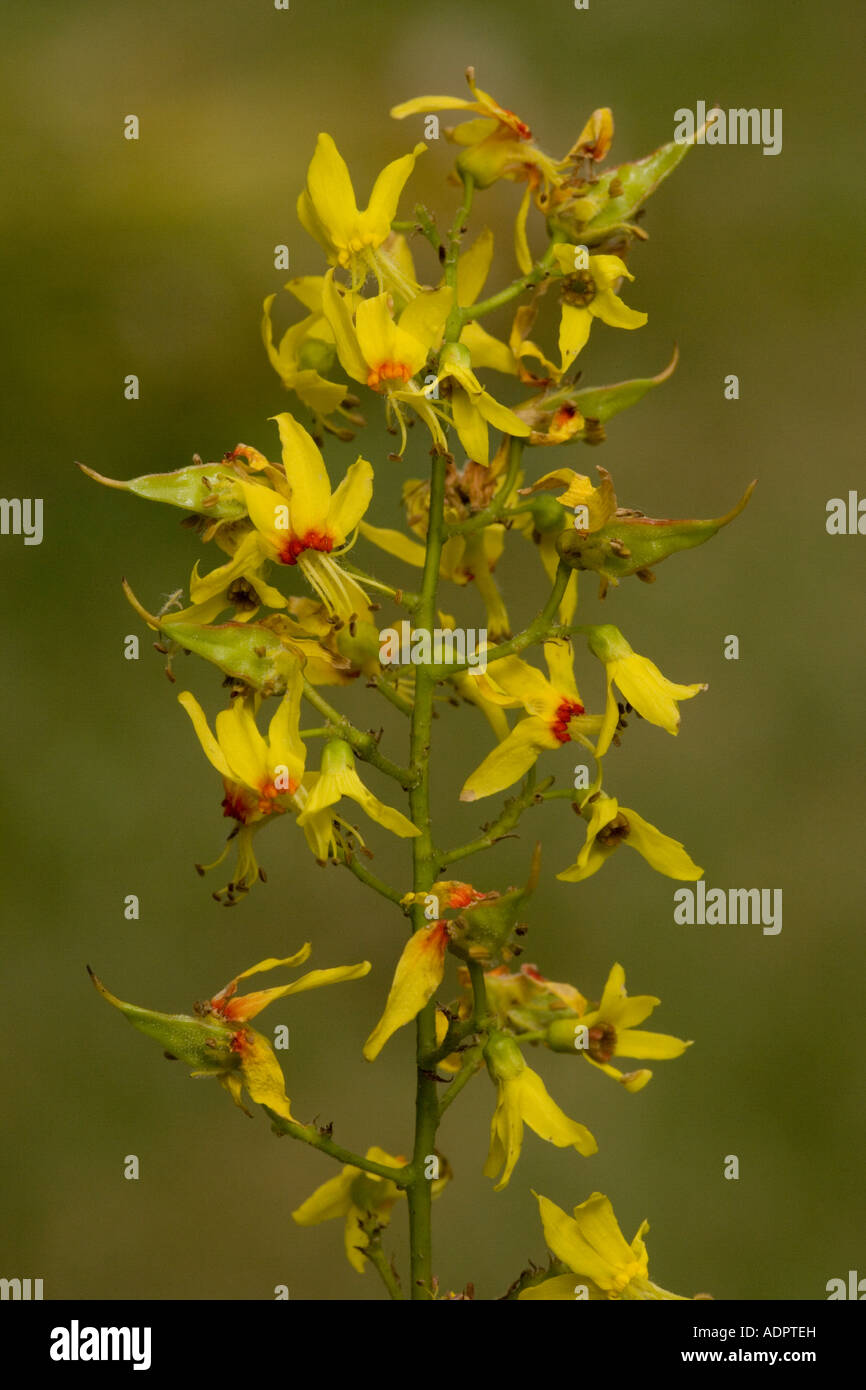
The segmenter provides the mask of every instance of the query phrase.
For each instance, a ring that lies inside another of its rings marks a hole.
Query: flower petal
[[[505,740],[486,757],[465,782],[460,794],[461,801],[472,801],[491,795],[512,785],[532,766],[543,749],[561,747],[545,720],[533,715],[520,720]]]
[[[178,695],[178,701],[189,716],[206,757],[221,775],[231,781],[236,781],[237,777],[218,742],[211,731],[202,708],[191,692],[185,691]]]
[[[358,1172],[356,1168],[347,1165],[339,1175],[322,1184],[296,1209],[292,1213],[293,1220],[300,1226],[313,1226],[328,1220],[345,1216],[351,1205],[351,1186]]]
[[[424,1008],[440,983],[444,972],[444,957],[449,938],[446,922],[439,921],[414,933],[407,943],[398,962],[383,1014],[364,1045],[363,1054],[368,1061],[374,1060],[393,1033],[410,1021]]]
[[[585,345],[590,335],[592,323],[592,316],[586,308],[564,303],[562,307],[559,334],[559,349],[561,360],[560,372],[565,372]]]
[[[490,270],[494,246],[493,232],[488,228],[484,228],[469,248],[458,257],[457,268],[457,302],[462,307],[469,306],[476,301],[483,288]]]
[[[505,1083],[519,1088],[521,1112],[523,1119],[538,1136],[558,1147],[573,1147],[585,1157],[597,1152],[597,1142],[587,1127],[569,1118],[549,1095],[540,1076],[527,1065],[513,1082]]]
[[[386,552],[417,567],[423,567],[426,553],[424,546],[394,529],[376,527],[361,521],[360,526],[361,535]]]
[[[625,329],[635,329],[645,325],[649,316],[644,312],[630,308],[612,291],[608,290],[598,294],[589,306],[589,313],[610,326]]]
[[[532,186],[528,183],[517,213],[514,236],[515,254],[519,268],[524,275],[529,274],[533,266],[533,258],[528,243],[526,231],[526,226],[532,191]]]
[[[705,871],[694,863],[681,843],[664,834],[632,810],[621,808],[629,823],[629,831],[625,843],[638,852],[657,871],[671,878],[686,881],[697,881]]]
[[[454,425],[464,450],[470,459],[485,465],[489,462],[489,446],[487,425],[483,416],[470,396],[461,386],[455,384],[452,393],[451,403]]]
[[[238,778],[250,788],[257,791],[270,779],[271,773],[268,746],[258,729],[251,709],[245,699],[236,699],[228,710],[219,711],[215,723],[217,738]]]
[[[465,325],[461,333],[460,342],[469,349],[473,368],[496,370],[504,374],[516,375],[518,368],[516,359],[510,347],[496,338],[474,320]]]
[[[426,152],[427,146],[419,141],[411,152],[389,163],[378,175],[372,191],[367,209],[360,215],[359,224],[362,236],[373,238],[373,245],[378,245],[390,235],[392,222],[395,218],[401,193],[414,168],[417,159]]]
[[[373,467],[368,461],[359,456],[347,471],[346,476],[333,493],[327,515],[327,532],[337,546],[341,546],[355,529],[369,506],[373,491]]]
[[[349,376],[362,384],[366,384],[369,372],[368,366],[358,342],[348,295],[341,294],[334,281],[333,271],[329,271],[324,280],[323,295],[323,311],[333,333],[340,363]]]
[[[605,1203],[623,1250],[609,1239],[606,1228],[599,1233],[597,1222],[590,1224],[590,1232],[599,1239],[602,1249],[598,1250],[583,1232],[583,1218],[580,1223],[543,1195],[538,1198],[545,1240],[552,1253],[575,1273],[588,1278],[605,1290],[613,1289],[615,1278],[614,1270],[618,1263],[627,1264],[632,1260],[632,1253],[619,1232],[608,1199],[599,1194],[594,1194],[583,1206],[575,1209],[575,1217],[595,1202]],[[612,1261],[607,1251],[612,1247],[617,1258]]]
[[[618,1032],[617,1037],[616,1054],[637,1059],[671,1059],[681,1056],[692,1042],[682,1040],[671,1035],[627,1028]]]
[[[310,531],[325,532],[331,493],[330,483],[322,455],[312,438],[290,413],[284,412],[274,417],[279,429],[285,472],[291,491],[291,524],[294,535],[303,536]]]
[[[307,187],[314,212],[336,246],[345,247],[356,233],[359,219],[355,196],[347,165],[340,154],[332,137],[326,133],[319,133],[316,148],[307,173]]]

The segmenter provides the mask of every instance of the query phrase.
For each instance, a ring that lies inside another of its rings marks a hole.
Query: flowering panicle
[[[488,1071],[489,1150],[478,1165],[500,1191],[513,1179],[527,1126],[544,1141],[588,1159],[604,1146],[603,1117],[591,1114],[592,1085],[560,1106],[524,1053],[535,1046],[552,1069],[576,1055],[631,1094],[644,1090],[653,1071],[616,1064],[680,1058],[692,1044],[642,1027],[660,1001],[626,992],[623,966],[614,963],[598,1000],[520,960],[542,857],[537,846],[523,886],[477,888],[451,867],[518,832],[522,816],[563,811],[582,828],[569,865],[551,870],[568,885],[591,878],[623,844],[664,877],[691,882],[703,874],[686,849],[608,791],[629,750],[680,728],[681,707],[708,686],[673,682],[612,623],[577,623],[580,573],[596,573],[608,607],[629,601],[621,579],[653,580],[660,561],[706,542],[744,510],[754,483],[729,513],[712,519],[657,519],[621,501],[606,467],[590,477],[575,466],[581,445],[599,447],[618,416],[672,377],[678,354],[657,375],[594,385],[582,379],[600,334],[645,326],[630,255],[647,238],[638,216],[690,147],[673,143],[638,161],[607,166],[615,125],[609,108],[593,110],[562,157],[544,152],[526,121],[480,86],[468,68],[468,96],[414,96],[392,108],[397,121],[449,112],[459,201],[448,231],[408,191],[426,140],[383,165],[359,208],[358,181],[329,133],[319,134],[297,202],[297,217],[322,254],[315,272],[265,296],[260,329],[266,355],[293,406],[274,415],[280,457],[240,442],[211,461],[120,481],[83,468],[100,485],[182,511],[186,540],[215,548],[217,562],[183,561],[189,584],[152,612],[124,581],[125,595],[166,659],[169,678],[189,654],[213,668],[211,695],[178,694],[205,757],[221,780],[221,810],[233,827],[217,865],[237,850],[231,881],[212,896],[233,906],[261,879],[257,835],[273,824],[321,864],[337,864],[387,903],[399,932],[362,1054],[371,1063],[406,1024],[415,1023],[415,1136],[401,1157],[374,1143],[358,1153],[336,1144],[330,1127],[297,1124],[274,1048],[249,1022],[274,999],[368,974],[370,963],[313,971],[288,984],[239,996],[238,983],[256,973],[300,965],[310,952],[261,960],[188,1016],[157,1014],[120,1001],[93,977],[101,996],[198,1075],[214,1076],[239,1106],[244,1093],[267,1110],[278,1129],[340,1161],[341,1173],[315,1190],[292,1214],[300,1227],[340,1218],[351,1267],[374,1265],[392,1297],[404,1296],[398,1274],[381,1246],[393,1209],[408,1196],[412,1298],[440,1297],[431,1255],[429,1203],[451,1176],[435,1141],[443,1114],[478,1072]],[[649,1281],[643,1226],[627,1244],[607,1198],[596,1192],[570,1215],[538,1198],[552,1270],[517,1281],[520,1299],[616,1299],[676,1299]],[[465,767],[449,749],[454,706],[469,703],[486,721]],[[447,847],[462,807],[508,794],[468,843]],[[540,563],[522,565],[521,579],[548,583],[536,602],[506,596],[509,550],[523,562],[535,545]],[[497,184],[514,196],[510,218],[478,217],[476,201]],[[377,418],[395,441],[389,454],[375,443],[334,456]],[[387,637],[401,624],[424,639],[396,664]],[[434,823],[430,784],[450,790],[452,804],[445,832]],[[329,910],[282,890],[287,909],[315,919]],[[370,863],[382,841],[403,856],[399,870]],[[427,475],[406,476],[402,461],[414,441]],[[427,643],[433,629],[449,638],[447,659]],[[364,938],[373,922],[357,911],[350,934]],[[353,714],[367,699],[388,716]],[[503,247],[518,274],[502,279]],[[363,810],[370,846],[353,822]],[[219,712],[204,712],[221,683]],[[455,593],[469,616],[450,612]]]

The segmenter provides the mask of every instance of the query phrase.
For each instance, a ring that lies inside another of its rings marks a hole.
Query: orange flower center
[[[449,893],[449,906],[453,908],[467,907],[478,901],[482,900],[485,896],[468,884],[462,884],[451,889]]]
[[[296,565],[299,557],[305,550],[314,550],[329,553],[333,548],[333,537],[311,529],[302,537],[292,537],[284,542],[278,554],[278,559],[280,563],[288,565]]]
[[[277,798],[284,794],[293,795],[298,786],[298,782],[290,777],[287,788],[283,789],[277,788],[272,781],[261,784],[257,810],[263,815],[267,815],[273,812],[279,812],[284,809],[276,803]]]
[[[557,740],[563,744],[571,741],[571,736],[568,731],[568,724],[571,718],[584,713],[584,706],[578,701],[571,699],[563,699],[556,711],[554,719],[551,724],[551,731]]]
[[[392,361],[385,361],[370,370],[367,381],[368,386],[372,389],[379,389],[382,384],[391,381],[399,381],[405,384],[411,376],[411,370],[406,364]]]
[[[571,403],[567,402],[555,411],[550,424],[549,433],[554,436],[570,437],[580,425],[582,418],[579,413],[576,406]]]

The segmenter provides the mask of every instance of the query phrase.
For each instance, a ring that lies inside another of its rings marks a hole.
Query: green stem
[[[377,1163],[334,1143],[328,1136],[311,1126],[288,1120],[265,1106],[266,1111],[276,1130],[313,1147],[338,1161],[391,1180],[400,1188],[408,1188],[413,1178],[411,1166],[397,1167]]]
[[[321,696],[308,680],[304,679],[303,694],[310,704],[333,725],[332,735],[345,740],[362,759],[396,781],[407,790],[414,785],[416,774],[384,757],[379,753],[377,740],[373,734],[363,732],[354,726]]]
[[[410,1231],[411,1299],[420,1300],[432,1297],[432,1234],[431,1211],[432,1187],[424,1172],[427,1158],[433,1154],[439,1118],[437,1084],[424,1061],[436,1049],[435,1000],[431,999],[416,1018],[416,1077],[415,1132],[412,1163],[413,1176],[407,1190]],[[426,896],[436,879],[437,857],[432,838],[429,775],[434,694],[437,678],[429,668],[418,667],[410,734],[410,808],[412,820],[420,833],[412,840],[414,894]],[[429,511],[424,568],[418,603],[411,616],[419,628],[429,630],[435,628],[438,582],[444,534],[444,504],[446,467],[451,458],[437,446],[432,453]],[[455,291],[454,303],[446,325],[445,342],[457,342],[463,324],[456,300],[458,253],[472,203],[473,179],[465,175],[463,197],[450,231],[444,267],[444,282]],[[413,908],[414,930],[425,925],[422,896]]]
[[[371,683],[382,694],[385,699],[406,716],[411,716],[413,707],[412,701],[403,695],[384,676],[378,675],[373,677]]]
[[[557,570],[553,588],[543,610],[523,631],[512,638],[486,651],[485,656],[487,665],[506,656],[518,653],[529,646],[553,637],[568,637],[575,629],[554,623],[553,619],[564,594],[571,572],[560,560]],[[462,664],[437,666],[432,666],[427,670],[437,679],[444,679],[471,669],[471,664],[467,662]]]
[[[439,1104],[439,1116],[441,1117],[457,1096],[484,1064],[483,1051],[482,1046],[466,1050],[462,1068],[443,1095]]]
[[[424,1174],[425,1160],[434,1150],[439,1111],[437,1086],[423,1062],[436,1048],[435,1023],[435,1002],[431,1000],[416,1018],[416,1080],[415,1137],[412,1162],[415,1175],[408,1189],[410,1228],[411,1298],[416,1300],[430,1296],[432,1273],[431,1186]],[[426,668],[418,667],[410,737],[410,765],[416,780],[410,791],[411,818],[420,832],[413,840],[413,892],[426,895],[436,879],[436,858],[432,840],[429,773],[431,731],[435,682]],[[438,449],[433,455],[426,555],[419,604],[413,616],[420,628],[432,629],[435,624],[437,586],[442,543],[446,458]],[[425,924],[423,901],[413,908],[415,931]]]
[[[451,850],[439,854],[438,859],[440,871],[450,864],[490,848],[498,841],[515,828],[523,813],[528,807],[547,798],[546,790],[553,782],[555,778],[551,777],[536,786],[533,779],[528,779],[528,783],[518,795],[508,800],[499,816],[490,824],[482,835],[473,840]]]
[[[486,299],[460,309],[461,326],[493,311],[509,303],[536,285],[549,274],[555,262],[551,245],[545,254],[525,276],[520,277],[504,288]]]
[[[380,879],[369,870],[350,852],[345,850],[341,853],[339,861],[343,864],[363,883],[396,905],[401,905],[403,896],[399,891]]]
[[[363,1251],[364,1255],[377,1271],[391,1299],[397,1301],[403,1300],[404,1296],[400,1287],[399,1281],[383,1249],[379,1240],[375,1239],[370,1241]]]
[[[457,211],[450,232],[444,268],[444,283],[453,289],[455,293],[453,305],[446,324],[445,335],[445,343],[452,343],[458,340],[465,321],[462,311],[457,303],[457,266],[460,244],[471,209],[474,189],[474,182],[471,175],[463,174],[463,200]]]

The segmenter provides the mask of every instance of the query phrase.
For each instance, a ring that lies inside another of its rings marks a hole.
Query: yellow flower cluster
[[[254,841],[266,824],[296,821],[315,860],[343,864],[413,920],[381,1014],[362,1050],[371,1063],[400,1028],[419,1019],[419,1110],[430,1145],[445,1106],[485,1067],[495,1090],[485,1174],[506,1188],[518,1162],[526,1125],[545,1141],[587,1157],[598,1150],[593,1133],[562,1110],[522,1051],[532,1045],[582,1058],[633,1094],[649,1083],[651,1070],[619,1071],[612,1058],[676,1059],[690,1043],[640,1028],[660,1001],[626,994],[623,967],[614,964],[598,1002],[515,961],[522,949],[522,911],[539,875],[538,851],[525,887],[485,891],[441,875],[447,865],[509,833],[528,806],[546,798],[566,745],[577,745],[595,760],[594,778],[555,793],[576,813],[584,834],[557,878],[575,884],[593,875],[622,844],[667,878],[692,881],[703,875],[684,847],[605,789],[606,759],[621,742],[631,714],[675,736],[682,704],[707,687],[671,681],[612,624],[575,625],[580,572],[597,574],[602,592],[630,576],[649,582],[663,559],[707,540],[746,505],[712,520],[657,520],[619,504],[609,472],[599,467],[597,483],[571,466],[530,472],[527,449],[599,444],[608,421],[670,375],[579,389],[574,375],[596,324],[638,330],[648,317],[620,298],[642,205],[681,160],[687,146],[667,146],[640,163],[602,169],[614,132],[610,110],[594,111],[562,159],[540,150],[527,123],[480,88],[468,69],[469,96],[419,96],[392,108],[394,119],[456,111],[467,118],[447,131],[463,196],[447,235],[420,203],[409,220],[398,219],[401,198],[427,146],[423,141],[379,171],[362,210],[349,169],[331,135],[319,135],[297,203],[298,220],[325,255],[320,274],[295,276],[285,287],[301,316],[277,333],[278,296],[265,298],[261,334],[269,360],[307,424],[285,409],[274,416],[279,458],[239,443],[219,460],[121,482],[84,470],[104,484],[180,508],[198,537],[221,551],[222,562],[203,573],[194,564],[186,604],[178,595],[155,615],[126,592],[170,662],[180,650],[200,655],[223,673],[227,704],[211,718],[189,689],[177,696],[209,763],[222,780],[222,810],[233,826],[218,865],[236,848],[237,868],[216,899],[233,905],[262,877]],[[190,1016],[149,1013],[99,991],[134,1024],[202,1074],[215,1076],[239,1105],[244,1091],[290,1131],[343,1160],[343,1168],[293,1212],[298,1225],[343,1219],[347,1259],[357,1271],[373,1261],[393,1289],[379,1242],[393,1206],[429,1180],[436,1195],[450,1176],[446,1164],[422,1175],[418,1138],[411,1161],[376,1146],[354,1156],[293,1119],[274,1048],[248,1021],[276,997],[367,974],[369,963],[312,972],[290,985],[238,997],[237,983],[256,972],[302,963],[307,947],[292,957],[260,961]],[[554,1274],[521,1288],[521,1299],[570,1298],[582,1280],[591,1298],[674,1298],[648,1281],[643,1226],[629,1246],[606,1198],[596,1193],[570,1216],[539,1198]],[[520,787],[479,841],[448,852],[436,848],[429,818],[433,705],[463,700],[489,727],[458,798],[470,804]],[[380,648],[380,604],[453,634],[457,620],[439,607],[439,582],[473,590],[487,618],[463,660],[395,667]],[[512,535],[534,546],[552,591],[534,621],[516,635],[495,573]],[[371,687],[412,724],[407,767],[385,756],[378,732],[358,729],[322,692],[355,684]],[[510,237],[518,275],[490,291],[497,249],[493,231],[482,224],[464,245],[475,195],[502,181],[524,186]],[[396,838],[415,841],[413,878],[392,889],[358,859],[370,855],[347,802]],[[326,434],[347,445],[364,426],[370,407],[380,407],[396,451],[374,465],[362,454],[330,474],[321,450]],[[383,554],[421,573],[419,594],[384,582],[375,569]],[[399,468],[413,430],[434,460],[429,478],[407,478]],[[574,670],[574,638],[584,637],[600,691],[593,708]],[[441,1002],[449,956],[457,970],[458,990]],[[367,776],[391,779],[391,796],[380,800]],[[405,528],[379,523],[402,501]],[[409,815],[390,803],[399,790],[410,794]],[[304,704],[314,711],[316,727],[301,727]],[[440,1105],[435,1086],[451,1081]]]

